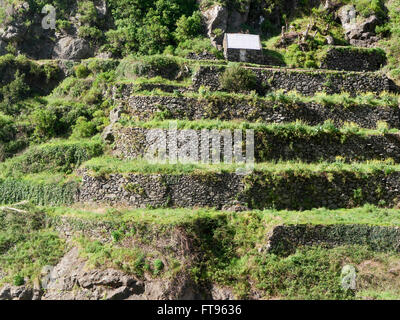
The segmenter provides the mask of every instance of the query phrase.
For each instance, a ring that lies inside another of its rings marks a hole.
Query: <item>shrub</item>
[[[17,275],[14,276],[14,280],[13,282],[15,286],[20,286],[24,285],[25,281],[23,276],[17,274]]]
[[[257,88],[257,78],[255,74],[252,70],[244,68],[237,64],[233,64],[227,68],[220,78],[220,82],[223,89],[232,92],[246,92],[258,89]]]
[[[132,59],[128,59],[121,62],[117,70],[117,74],[124,77],[141,76],[152,78],[159,76],[168,79],[175,79],[181,68],[179,61],[177,58],[171,56],[157,55],[147,56],[138,58],[132,63]]]
[[[84,117],[79,117],[77,120],[75,125],[73,129],[72,137],[75,138],[85,138],[93,136],[97,132],[95,123],[90,122]]]
[[[164,263],[159,259],[155,259],[153,263],[154,267],[154,274],[156,275],[160,273],[164,268]]]
[[[174,34],[174,35],[177,41],[180,42],[195,38],[197,36],[201,33],[203,27],[201,15],[199,11],[195,11],[191,17],[182,16],[176,23],[177,27]]]
[[[81,78],[85,78],[90,74],[90,70],[86,66],[81,64],[81,65],[76,66],[74,69],[75,69],[75,73],[76,77]]]
[[[57,121],[57,117],[54,111],[48,109],[38,108],[33,112],[32,116],[34,127],[35,125],[34,135],[38,140],[42,140],[48,138],[54,137],[56,132],[55,130]]]
[[[96,42],[100,40],[103,36],[103,32],[97,28],[96,27],[82,26],[81,26],[78,31],[78,36],[82,38],[86,38],[92,41]]]

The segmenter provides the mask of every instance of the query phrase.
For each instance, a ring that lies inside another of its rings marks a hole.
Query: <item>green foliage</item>
[[[84,258],[88,259],[88,264],[93,267],[103,267],[107,266],[113,268],[117,268],[122,270],[127,273],[133,274],[141,278],[142,278],[145,272],[146,256],[139,248],[132,248],[118,247],[113,244],[104,244],[98,241],[90,241],[89,239],[81,237],[77,241],[80,248],[80,255]],[[114,237],[117,233],[113,233]]]
[[[387,52],[388,60],[388,69],[391,77],[393,77],[399,84],[400,80],[400,27],[399,29],[400,21],[400,14],[398,9],[400,5],[400,0],[389,1],[387,5],[388,7],[389,22],[385,27],[388,31],[386,32],[390,33],[390,38],[386,40],[381,41],[382,45],[386,48]]]
[[[161,259],[156,259],[156,261],[155,259],[153,263],[154,269],[154,274],[157,275],[164,269],[164,264]]]
[[[382,20],[386,18],[387,14],[386,15],[385,1],[383,0],[346,0],[342,2],[345,2],[350,3],[354,5],[357,11],[358,12],[364,17],[368,17],[372,15],[377,15],[378,18],[382,19]]]
[[[174,34],[178,27],[178,34],[185,36],[186,32],[193,34],[198,30],[197,26],[193,28],[187,24],[184,20],[180,20],[182,16],[191,17],[191,22],[197,24],[198,18],[193,14],[197,9],[196,0],[159,0],[155,1],[145,0],[115,0],[110,3],[110,7],[115,24],[116,29],[110,30],[106,33],[107,43],[104,49],[112,51],[115,54],[125,56],[131,53],[152,54],[161,53],[169,45],[175,45],[175,39]],[[177,25],[179,20],[179,28]]]
[[[90,73],[90,72],[89,68],[84,65],[80,64],[82,65],[79,65],[74,68],[75,70],[76,77],[82,79],[87,77]]]
[[[133,60],[131,59],[126,59],[122,61],[116,71],[119,76],[129,78],[140,76],[144,76],[150,78],[159,76],[168,79],[174,79],[177,75],[181,68],[181,64],[179,59],[171,56],[157,55],[149,56],[139,57]]]
[[[96,128],[96,124],[91,121],[89,121],[84,117],[79,117],[77,120],[72,133],[71,137],[76,139],[83,138],[87,138],[92,136],[97,132]]]
[[[75,196],[77,191],[77,183],[73,182],[66,182],[62,180],[57,182],[35,181],[27,179],[24,180],[20,179],[9,178],[0,181],[0,204],[9,204],[16,203],[27,200],[38,205],[65,205],[74,203]]]
[[[24,205],[23,207],[19,206],[20,212],[0,208],[0,268],[3,272],[3,276],[0,283],[11,283],[17,286],[21,285],[25,283],[25,278],[31,283],[40,276],[41,269],[46,265],[55,265],[64,253],[65,247],[65,241],[61,240],[53,231],[46,230],[45,217],[43,213],[29,205]]]
[[[296,44],[291,44],[287,49],[286,54],[285,56],[287,65],[291,67],[315,68],[316,68],[317,64],[315,56],[314,57],[315,52],[311,51],[303,51],[300,47],[300,46]]]
[[[194,38],[200,34],[203,28],[201,13],[199,11],[195,11],[191,17],[182,16],[176,23],[177,27],[175,31],[175,37],[178,43],[181,42]]]
[[[242,67],[238,64],[233,64],[227,68],[221,76],[220,80],[221,86],[224,90],[231,92],[246,92],[258,89],[257,88],[257,79],[255,74],[252,70]]]
[[[50,138],[56,136],[56,129],[55,129],[57,121],[57,116],[54,111],[38,108],[33,112],[32,117],[33,122],[35,126],[35,130],[34,135],[39,138]]]
[[[173,52],[169,52],[181,57],[186,57],[190,53],[195,53],[200,54],[206,52],[211,53],[219,59],[224,59],[223,53],[215,48],[211,43],[208,38],[197,37],[183,41],[179,43],[177,48]]]
[[[1,172],[2,172],[1,177],[19,176],[21,174],[32,174],[45,171],[54,173],[56,172],[71,173],[73,169],[77,168],[84,162],[94,157],[102,155],[103,151],[103,146],[101,141],[93,140],[81,140],[79,141],[57,141],[38,146],[31,147],[21,155],[8,160],[4,163],[0,164]]]

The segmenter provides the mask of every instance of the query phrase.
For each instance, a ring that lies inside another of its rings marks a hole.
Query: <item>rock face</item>
[[[1,288],[0,291],[0,301],[3,300],[36,300],[40,299],[40,290],[34,289],[28,286],[23,285],[21,286],[12,286],[8,284]]]
[[[74,248],[67,254],[63,258],[51,273],[46,289],[46,294],[41,298],[44,300],[91,300],[106,299],[110,300],[123,299],[144,293],[144,287],[143,283],[116,270],[111,269],[101,270],[85,270],[86,262],[79,257],[77,248]]]
[[[68,37],[61,38],[54,47],[53,58],[56,58],[70,60],[76,60],[88,58],[93,54],[89,44],[86,40],[78,38],[74,38],[70,36],[66,36]]]
[[[207,28],[207,33],[213,45],[217,47],[222,46],[224,34],[227,30],[228,12],[227,8],[220,5],[215,5],[203,12],[203,16],[205,17]]]
[[[6,48],[6,43],[4,41],[0,40],[0,56],[3,55],[5,55],[7,53]]]
[[[338,12],[338,16],[341,22],[344,29],[347,40],[353,45],[363,47],[373,47],[379,39],[375,33],[375,28],[380,22],[378,18],[374,15],[367,18],[363,18],[358,15],[354,6],[352,5],[347,5],[340,8]]]

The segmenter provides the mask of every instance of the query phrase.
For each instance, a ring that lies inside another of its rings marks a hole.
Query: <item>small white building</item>
[[[263,53],[261,41],[259,35],[248,34],[232,33],[226,33],[224,37],[224,52],[225,58],[229,61],[242,62],[246,62],[258,64],[263,64]]]

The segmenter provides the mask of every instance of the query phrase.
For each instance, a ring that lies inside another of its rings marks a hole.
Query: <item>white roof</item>
[[[232,49],[242,49],[261,50],[262,48],[261,44],[260,37],[259,35],[245,34],[241,34],[237,33],[233,34],[232,33],[228,33],[226,34],[227,44],[227,48]]]

